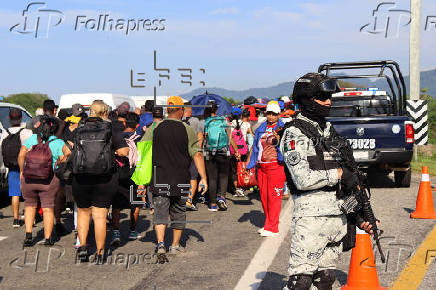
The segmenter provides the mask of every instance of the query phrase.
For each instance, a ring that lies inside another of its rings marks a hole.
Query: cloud
[[[214,10],[209,14],[216,15],[234,15],[239,14],[240,10],[238,8],[232,7],[230,8],[219,8],[215,10]]]

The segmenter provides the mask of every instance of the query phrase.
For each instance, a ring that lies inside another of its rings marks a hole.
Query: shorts
[[[21,196],[20,181],[20,171],[14,170],[9,170],[8,177],[9,196],[11,197],[14,196]]]
[[[24,178],[21,180],[22,188],[22,195],[26,206],[37,206],[38,202],[38,198],[40,199],[42,208],[54,208],[56,195],[60,187],[60,182],[58,178],[54,174],[48,185],[48,181],[43,183],[37,183],[34,180],[30,181]]]
[[[72,186],[74,199],[77,204],[77,208],[88,208],[92,207],[103,208],[109,208],[112,202],[113,197],[116,193],[118,186],[118,174],[114,173],[113,175],[97,176],[73,176]]]
[[[153,196],[154,214],[154,225],[162,225],[160,224],[168,225],[168,217],[171,221],[171,228],[181,230],[185,228],[186,222],[186,200],[179,196]]]
[[[194,161],[192,160],[189,168],[190,176],[190,180],[197,180],[199,175],[199,173]]]

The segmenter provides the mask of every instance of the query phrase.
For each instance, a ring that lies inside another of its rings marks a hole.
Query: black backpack
[[[22,145],[21,142],[20,135],[21,131],[25,128],[21,128],[17,133],[13,134],[12,135],[8,129],[5,130],[8,134],[8,136],[3,140],[1,148],[2,152],[3,160],[5,167],[9,168],[10,169],[17,169],[19,168],[18,161],[18,156]]]
[[[76,175],[105,175],[114,173],[115,165],[114,155],[112,151],[112,126],[110,122],[99,120],[85,120],[80,122],[78,127],[75,131],[73,156],[72,161],[72,172]]]

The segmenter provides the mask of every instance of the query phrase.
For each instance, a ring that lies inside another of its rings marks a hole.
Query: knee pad
[[[301,275],[296,275],[290,276],[290,277],[287,283],[287,289],[292,290],[309,290],[312,284],[312,275],[300,274]]]
[[[313,285],[319,290],[331,290],[336,278],[334,271],[335,270],[329,269],[328,270],[320,271],[314,274],[313,279]]]

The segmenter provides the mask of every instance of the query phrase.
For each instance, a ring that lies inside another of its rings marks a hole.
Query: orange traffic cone
[[[430,180],[429,172],[427,166],[422,166],[422,176],[419,188],[417,200],[416,205],[416,210],[412,213],[410,215],[411,218],[432,219],[436,219],[436,213],[434,210],[433,199]]]
[[[372,249],[370,236],[364,231],[357,228],[356,241],[355,248],[352,249],[350,267],[349,267],[347,284],[340,289],[345,290],[358,290],[387,289],[380,286],[377,273],[373,251]]]

